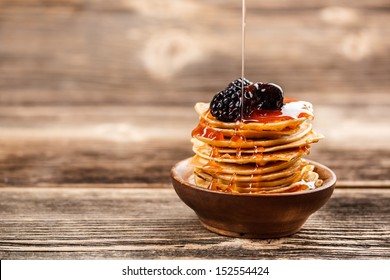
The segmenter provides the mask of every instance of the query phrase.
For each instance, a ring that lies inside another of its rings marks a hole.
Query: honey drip
[[[232,176],[232,177],[227,188],[228,191],[229,189],[229,192],[233,191],[236,187],[237,175],[235,172]]]
[[[214,140],[224,140],[224,136],[223,133],[212,128],[203,120],[201,120],[198,125],[192,132],[192,137],[199,136],[207,138]]]
[[[234,142],[235,144],[239,144],[236,149],[236,151],[235,158],[237,159],[241,158],[242,153],[241,148],[241,144],[245,143],[247,140],[245,136],[240,132],[241,127],[241,123],[240,122],[236,122],[234,133],[232,137],[231,137],[229,141],[230,143]]]
[[[213,179],[209,185],[208,189],[211,190],[219,190],[218,185],[215,179]]]

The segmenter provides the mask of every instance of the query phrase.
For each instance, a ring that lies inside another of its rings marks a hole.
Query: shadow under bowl
[[[189,163],[190,158],[179,162],[172,168],[171,173],[172,183],[177,194],[184,203],[194,210],[203,226],[209,230],[219,234],[233,237],[252,238],[276,238],[290,235],[299,231],[309,216],[321,208],[329,199],[333,192],[336,179],[334,172],[327,167],[314,161],[308,161],[315,166],[315,170],[323,181],[323,185],[317,189],[290,193],[270,194],[236,194],[214,191],[198,187],[188,180],[193,173],[193,168]]]

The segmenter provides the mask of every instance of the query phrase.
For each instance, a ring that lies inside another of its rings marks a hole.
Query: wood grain
[[[210,232],[201,227],[195,214],[180,201],[172,189],[163,190],[139,189],[30,189],[2,188],[0,192],[1,197],[0,258],[5,259],[43,259],[47,258],[62,259],[76,258],[81,259],[121,258],[132,259],[150,258],[155,259],[203,258],[214,259],[227,258],[254,259],[340,259],[385,259],[390,257],[390,240],[379,236],[390,236],[389,222],[381,217],[390,215],[389,201],[390,191],[366,190],[345,190],[337,189],[328,204],[309,219],[300,232],[290,237],[270,240],[248,240],[223,237]]]
[[[115,1],[115,4],[104,1],[37,1],[3,1],[0,15],[0,105],[42,105],[61,106],[139,104],[156,104],[161,105],[192,104],[198,100],[210,100],[210,94],[218,91],[241,73],[240,1],[215,2],[205,1],[178,1],[161,4],[157,1]],[[248,9],[246,68],[247,77],[256,81],[273,81],[283,86],[288,94],[300,98],[302,94],[322,93],[343,95],[349,93],[365,98],[378,93],[386,93],[390,86],[388,75],[390,71],[389,54],[390,43],[388,3],[384,1],[318,1],[311,3],[304,1],[269,1],[258,3],[253,2]],[[341,6],[341,10],[333,5]]]
[[[177,162],[193,155],[190,141],[149,141],[136,143],[101,141],[83,141],[51,140],[53,141],[0,142],[2,149],[0,153],[0,175],[2,180],[0,186],[14,186],[25,187],[29,186],[44,187],[64,187],[87,185],[98,187],[106,186],[117,187],[139,187],[139,183],[145,186],[154,186],[157,182],[169,187],[169,176],[171,167]],[[351,187],[355,185],[347,182],[360,181],[359,186],[364,186],[364,182],[370,183],[365,187],[389,187],[390,175],[390,166],[387,160],[390,156],[390,150],[370,150],[364,151],[357,149],[346,150],[340,149],[324,149],[317,146],[308,158],[318,161],[330,167],[335,171],[339,181],[339,187]],[[372,162],[373,158],[378,159]]]
[[[246,77],[254,81],[273,82],[282,85],[286,96],[313,102],[315,110],[314,128],[327,137],[312,147],[310,158],[331,167],[338,176],[337,188],[329,203],[310,218],[300,232],[288,238],[261,240],[232,239],[216,235],[202,228],[193,212],[178,199],[170,184],[169,171],[173,164],[192,155],[190,133],[198,121],[192,106],[199,101],[209,102],[212,96],[241,74],[241,2],[234,0],[167,1],[31,0],[0,0],[0,259],[389,259],[390,137],[390,62],[390,2],[385,0],[266,1],[248,1],[246,53]]]

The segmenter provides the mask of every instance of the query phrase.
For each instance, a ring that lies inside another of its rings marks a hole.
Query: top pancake
[[[200,102],[195,104],[195,108],[196,112],[200,115],[201,121],[203,120],[210,126],[215,128],[235,130],[239,129],[243,131],[263,131],[273,132],[277,131],[280,132],[284,132],[295,129],[297,127],[305,121],[309,119],[313,119],[313,114],[312,105],[308,102],[302,103],[305,108],[301,110],[305,114],[300,114],[295,118],[270,122],[240,122],[237,128],[237,123],[231,122],[223,122],[218,120],[212,116],[209,110],[209,103],[204,103]]]

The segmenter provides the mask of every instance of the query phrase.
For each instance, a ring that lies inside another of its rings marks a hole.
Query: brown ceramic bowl
[[[174,188],[176,192],[183,202],[193,209],[198,216],[202,225],[209,230],[227,236],[249,238],[276,238],[290,235],[299,231],[309,216],[322,207],[329,199],[333,192],[336,179],[336,175],[327,167],[318,163],[311,161],[320,177],[324,181],[324,185],[314,190],[291,193],[273,194],[236,194],[226,193],[204,189],[197,187],[188,181],[194,169],[188,163],[190,159],[186,159],[176,164],[171,171],[171,175]]]

